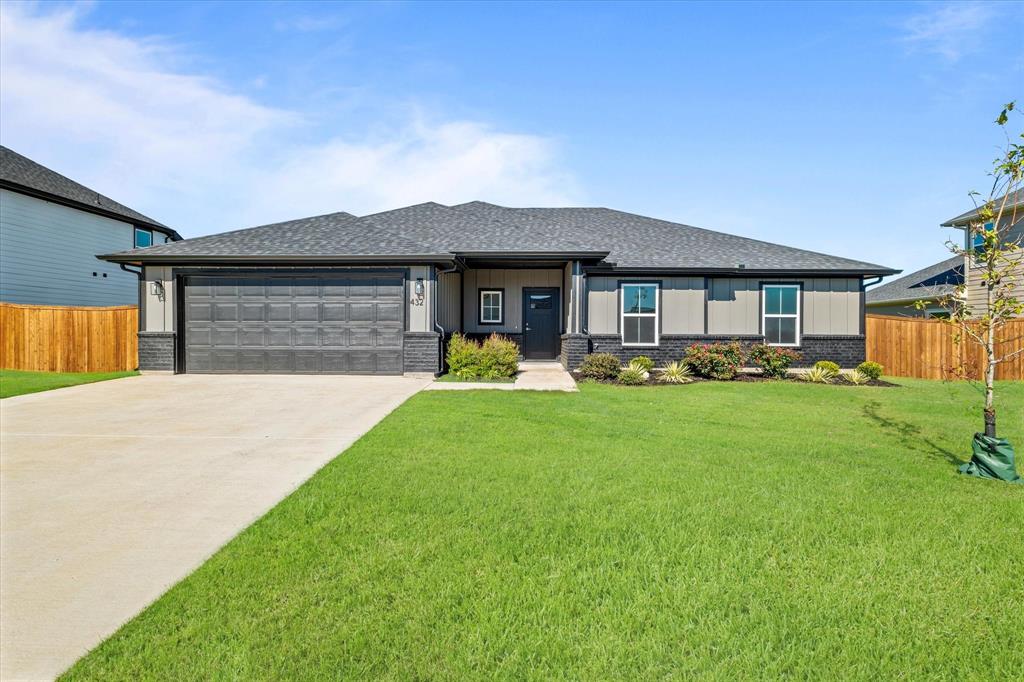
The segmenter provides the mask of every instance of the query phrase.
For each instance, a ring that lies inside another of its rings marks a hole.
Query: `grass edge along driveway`
[[[138,375],[138,371],[79,373],[41,372],[6,369],[0,369],[0,399],[72,386]]]
[[[821,677],[838,670],[845,679],[904,678],[1010,679],[1024,669],[1024,591],[1020,560],[1024,539],[1024,494],[1020,487],[960,476],[954,466],[968,456],[978,397],[968,385],[906,380],[903,388],[834,387],[787,383],[717,384],[648,388],[583,385],[579,394],[516,392],[424,392],[413,398],[69,671],[65,679],[478,678]],[[1001,384],[1004,436],[1024,445],[1024,383]]]

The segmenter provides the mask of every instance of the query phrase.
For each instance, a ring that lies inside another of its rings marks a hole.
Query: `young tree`
[[[995,375],[997,366],[1024,353],[1024,349],[1013,350],[1016,338],[1007,338],[1006,332],[1009,321],[1024,315],[1024,253],[1022,249],[1024,210],[1024,133],[1012,134],[1007,126],[1016,115],[1014,102],[1005,106],[996,120],[1005,135],[1005,143],[990,172],[993,182],[988,194],[970,193],[976,207],[964,228],[968,237],[963,245],[946,242],[952,252],[965,257],[965,281],[942,302],[950,312],[948,322],[954,329],[954,339],[957,345],[966,343],[983,348],[984,417],[984,435],[996,439]],[[969,294],[968,288],[983,287],[983,297]]]

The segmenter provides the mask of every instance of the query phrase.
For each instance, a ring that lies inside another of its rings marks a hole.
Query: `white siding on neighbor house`
[[[460,322],[460,309],[462,277],[460,272],[438,273],[437,282],[437,320],[447,333],[459,330]]]
[[[0,193],[0,301],[17,303],[80,306],[137,305],[139,300],[137,276],[123,271],[115,264],[97,260],[96,255],[132,249],[134,241],[134,227],[130,224],[8,190],[2,189]]]
[[[652,281],[661,283],[660,301],[662,328],[660,334],[702,334],[704,329],[704,277],[620,277],[596,276],[587,278],[587,312],[588,318],[587,331],[591,334],[618,334],[619,296],[619,281]]]
[[[563,289],[564,271],[561,267],[556,269],[468,269],[463,274],[463,331],[471,333],[522,333],[522,292],[524,287],[552,287]],[[502,325],[478,325],[479,313],[479,289],[498,288],[504,290],[504,316]],[[562,317],[564,322],[565,307],[563,303]]]
[[[800,282],[804,285],[801,303],[803,335],[854,335],[862,333],[860,327],[862,295],[859,278],[781,279],[718,277],[708,279],[707,304],[707,333],[713,335],[758,335],[760,328],[760,283],[772,281]],[[647,278],[596,276],[587,278],[588,332],[592,334],[618,334],[619,280],[661,281],[661,333],[672,335],[704,334],[705,296],[703,277],[652,277]]]

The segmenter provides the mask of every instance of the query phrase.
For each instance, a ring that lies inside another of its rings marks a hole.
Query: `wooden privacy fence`
[[[138,308],[134,306],[104,307],[83,307],[28,305],[0,303],[0,368],[39,371],[68,372],[103,372],[132,370],[137,367],[137,346]]]
[[[955,328],[939,320],[931,319],[872,315],[866,315],[866,359],[884,364],[886,375],[934,379],[950,379],[956,377],[956,367],[964,367],[968,378],[981,379],[986,362],[982,347],[964,338],[959,345],[954,342]],[[1024,348],[1024,319],[1016,319],[1003,327],[998,348],[1000,355]],[[1024,380],[1024,353],[1011,360],[997,366],[997,379]]]

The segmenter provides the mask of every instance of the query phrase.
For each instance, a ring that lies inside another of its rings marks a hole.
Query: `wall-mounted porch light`
[[[418,278],[415,283],[414,288],[415,295],[419,297],[423,297],[425,292],[424,281],[422,278]]]

